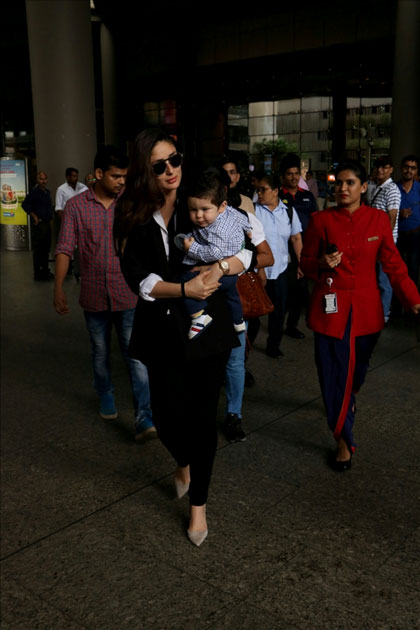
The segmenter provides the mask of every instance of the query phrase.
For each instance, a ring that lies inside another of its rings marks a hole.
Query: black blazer
[[[208,300],[208,312],[214,319],[205,333],[190,341],[187,336],[191,321],[185,310],[182,298],[163,298],[152,301],[138,300],[130,345],[130,354],[147,365],[159,362],[166,358],[169,362],[175,358],[181,361],[195,361],[227,351],[239,345],[236,332],[233,327],[232,317],[222,293],[217,290]],[[165,281],[178,283],[182,270],[183,252],[176,247],[173,242],[175,219],[177,233],[192,231],[188,215],[178,207],[168,227],[170,251],[168,261],[165,251],[160,228],[153,218],[147,224],[135,226],[129,235],[121,261],[121,269],[128,284],[135,294],[139,295],[139,283],[151,273],[157,274]]]

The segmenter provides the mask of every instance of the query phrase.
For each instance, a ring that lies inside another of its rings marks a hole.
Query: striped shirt
[[[187,254],[183,260],[184,264],[193,265],[198,261],[209,263],[217,261],[225,257],[233,256],[245,247],[245,237],[244,232],[251,232],[251,227],[248,218],[240,212],[228,205],[224,212],[218,215],[215,221],[206,227],[201,228],[195,227],[192,234],[195,240],[190,247]]]
[[[82,308],[90,312],[127,310],[135,307],[138,299],[128,287],[121,271],[119,258],[116,254],[113,239],[113,228],[115,200],[108,209],[97,199],[93,187],[67,201],[55,254],[63,253],[71,257],[75,246],[79,247],[80,261],[81,285],[79,302]]]
[[[400,191],[397,185],[393,181],[391,177],[382,184],[377,186],[372,192],[370,203],[372,207],[383,210],[387,212],[394,209],[399,210],[400,207],[401,195]],[[398,212],[393,230],[393,236],[394,242],[397,242],[398,234]]]

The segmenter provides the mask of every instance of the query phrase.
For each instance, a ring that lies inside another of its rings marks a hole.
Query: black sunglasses
[[[166,168],[166,164],[168,161],[170,165],[175,168],[181,166],[183,159],[183,154],[179,152],[175,154],[164,160],[160,160],[152,164],[152,169],[156,175],[161,175],[165,172]]]

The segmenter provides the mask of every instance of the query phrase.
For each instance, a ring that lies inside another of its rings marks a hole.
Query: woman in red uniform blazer
[[[376,261],[380,261],[399,300],[416,314],[420,314],[420,296],[394,243],[388,213],[361,204],[361,197],[367,188],[365,169],[356,161],[348,160],[338,165],[336,170],[335,193],[338,206],[313,214],[307,230],[300,263],[303,273],[315,281],[308,316],[308,324],[315,334],[315,356],[321,389],[327,412],[328,423],[339,446],[331,463],[335,471],[349,470],[355,446],[352,432],[355,410],[355,395],[364,381],[372,351],[384,324],[384,316],[376,274]]]

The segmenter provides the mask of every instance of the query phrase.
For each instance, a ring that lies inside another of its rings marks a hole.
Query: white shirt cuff
[[[240,275],[246,271],[249,267],[251,263],[252,259],[252,253],[251,251],[246,249],[242,249],[241,251],[235,254],[235,257],[240,260],[243,265],[244,269],[245,270],[241,272],[237,275]]]
[[[155,301],[155,298],[150,295],[150,294],[157,283],[164,280],[158,275],[151,272],[145,279],[140,282],[139,287],[139,295],[143,300],[148,301]]]

